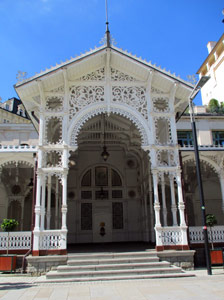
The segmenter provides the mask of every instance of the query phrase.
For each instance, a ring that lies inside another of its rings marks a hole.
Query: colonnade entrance
[[[150,205],[148,189],[149,173],[149,165],[148,154],[140,148],[141,140],[137,129],[128,119],[111,114],[109,117],[102,114],[93,118],[86,123],[79,134],[78,141],[78,148],[76,152],[72,153],[69,159],[71,160],[68,176],[68,243],[94,243],[140,241],[151,241],[149,229],[149,213],[153,219],[152,202],[150,211]],[[105,158],[102,153],[106,150],[107,154]]]

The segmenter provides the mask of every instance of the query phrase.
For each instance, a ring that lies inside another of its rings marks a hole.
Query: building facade
[[[208,56],[202,64],[197,73],[200,77],[205,75],[206,76],[210,76],[210,80],[207,83],[201,90],[202,100],[203,105],[207,105],[211,99],[215,99],[220,102],[224,102],[224,84],[223,86],[224,74],[224,33],[218,42],[210,42],[207,44],[208,52]]]
[[[156,249],[161,251],[167,249],[188,250],[191,245],[202,242],[199,199],[196,180],[192,139],[189,116],[185,115],[176,123],[176,117],[184,111],[193,88],[191,84],[161,69],[111,45],[105,45],[92,51],[16,84],[15,88],[31,120],[26,124],[19,123],[13,133],[1,123],[2,144],[0,152],[1,176],[1,218],[12,217],[19,221],[19,231],[24,232],[29,231],[32,226],[32,211],[34,215],[32,252],[34,256],[49,254],[66,254],[68,244],[83,243],[136,242],[143,241],[155,245]],[[205,114],[202,107],[197,116],[199,141],[201,153],[202,169],[208,212],[216,214],[218,221],[217,241],[222,243],[224,200],[223,139],[222,135],[223,117]],[[190,227],[190,238],[187,234]],[[35,198],[35,206],[31,199]],[[26,135],[27,142],[22,138]]]

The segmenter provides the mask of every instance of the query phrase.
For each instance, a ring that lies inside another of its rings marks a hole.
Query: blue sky
[[[0,78],[0,97],[4,101],[11,97],[16,96],[13,86],[16,82],[16,75],[19,70],[27,72],[29,77],[49,67],[100,45],[99,43],[105,32],[105,0],[0,0],[0,65],[1,69]],[[224,25],[221,21],[224,17],[221,12],[224,7],[223,0],[108,0],[108,10],[111,34],[117,42],[116,46],[126,50],[171,71],[186,80],[188,75],[195,74],[207,55],[207,41],[218,41],[224,30]],[[200,96],[195,103],[200,104]]]

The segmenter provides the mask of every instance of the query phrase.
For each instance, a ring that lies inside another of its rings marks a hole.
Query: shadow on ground
[[[36,284],[32,284],[23,282],[14,283],[7,282],[3,283],[0,283],[0,290],[15,290],[29,288],[33,287]]]

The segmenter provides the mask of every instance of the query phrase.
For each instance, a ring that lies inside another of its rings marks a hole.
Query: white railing
[[[6,146],[0,146],[0,152],[7,152],[5,153],[10,152],[36,152],[38,151],[37,146],[27,146],[15,145],[17,146],[13,145],[8,145]]]
[[[39,233],[39,250],[45,250],[62,249],[66,244],[66,232],[59,230],[45,230]]]
[[[31,232],[29,231],[22,231],[20,232],[0,232],[0,250],[29,250],[31,246]]]
[[[180,227],[162,227],[161,234],[162,243],[164,246],[167,245],[181,245],[182,243],[182,231]]]
[[[200,151],[213,150],[213,151],[216,150],[222,150],[222,151],[224,150],[224,146],[222,145],[199,145],[198,147]],[[180,149],[182,151],[187,151],[192,150],[192,151],[194,150],[194,146],[192,145],[183,145],[185,146],[181,146]]]
[[[209,241],[210,243],[213,239],[213,243],[224,243],[224,226],[215,226],[210,229],[208,226],[208,235]],[[198,227],[189,227],[189,231],[190,243],[192,244],[196,244],[203,243],[204,241],[203,228],[200,226],[196,226]]]

